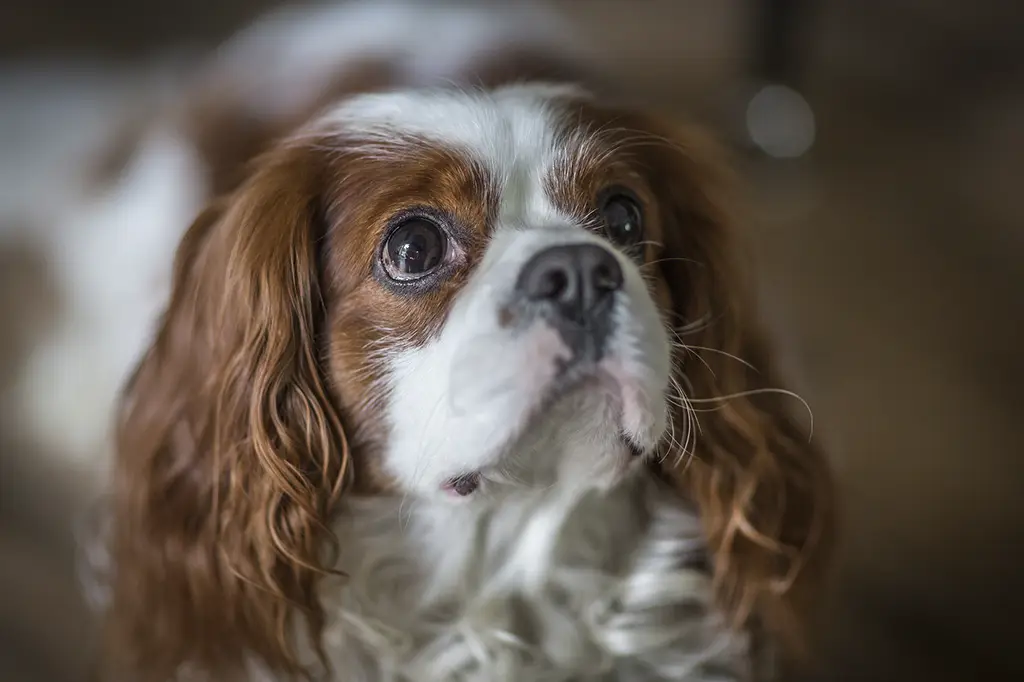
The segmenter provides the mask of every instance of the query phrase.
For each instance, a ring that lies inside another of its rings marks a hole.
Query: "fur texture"
[[[105,673],[113,680],[320,678],[372,682],[424,680],[741,680],[755,675],[763,631],[771,646],[796,643],[828,556],[832,519],[828,467],[791,411],[791,395],[780,386],[739,270],[711,151],[696,133],[626,109],[609,108],[576,87],[533,84],[412,88],[346,97],[312,113],[320,76],[266,103],[273,133],[213,163],[199,142],[181,142],[207,160],[217,189],[178,247],[169,303],[154,335],[136,341],[145,351],[119,406],[110,515],[94,564],[104,573],[93,591],[106,623]],[[593,245],[612,253],[624,279],[614,296],[611,331],[599,362],[580,361],[550,324],[517,308],[516,279],[527,261],[547,247]],[[410,216],[432,220],[446,236],[441,267],[421,283],[405,286],[388,278],[385,261],[389,236]],[[600,214],[600,197],[624,187],[642,207],[644,239],[628,248],[609,237]],[[472,488],[452,487],[468,475]]]

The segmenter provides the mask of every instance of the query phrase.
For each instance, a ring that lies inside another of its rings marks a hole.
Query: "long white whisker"
[[[721,402],[738,398],[761,394],[777,394],[791,397],[799,401],[807,412],[809,419],[809,430],[808,439],[813,435],[814,417],[813,412],[808,402],[800,395],[790,390],[779,388],[766,387],[747,390],[712,398],[686,398],[690,403],[697,404],[721,403]]]

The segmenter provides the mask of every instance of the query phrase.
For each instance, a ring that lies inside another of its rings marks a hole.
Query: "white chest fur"
[[[712,604],[709,578],[702,569],[703,543],[696,517],[645,473],[638,473],[608,492],[572,495],[556,488],[506,499],[492,505],[478,499],[467,505],[380,498],[352,503],[339,524],[342,566],[350,578],[324,587],[323,596],[329,617],[324,646],[339,679],[365,681],[464,682],[634,680],[736,680],[748,678],[746,638],[728,634]]]

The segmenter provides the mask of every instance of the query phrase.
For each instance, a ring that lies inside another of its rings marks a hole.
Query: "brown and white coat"
[[[138,341],[115,361],[113,375],[138,362],[118,406],[108,533],[101,540],[107,573],[93,589],[106,620],[105,672],[114,680],[317,677],[341,680],[719,680],[752,676],[752,631],[794,645],[827,557],[832,516],[828,470],[805,430],[793,419],[739,271],[714,152],[697,133],[555,81],[591,82],[584,53],[569,48],[568,32],[521,9],[505,9],[506,23],[481,10],[368,3],[273,15],[230,43],[182,106],[142,128],[109,192],[142,207],[123,222],[139,241],[142,260],[170,267],[170,244],[180,239],[165,305],[159,289],[124,322]],[[568,250],[600,258],[601,322],[586,318],[569,334],[550,301],[566,292],[524,293],[525,272],[545,253]],[[140,287],[162,272],[147,267]],[[146,203],[147,186],[165,199]],[[96,400],[97,419],[113,405]],[[186,233],[183,213],[199,214]]]

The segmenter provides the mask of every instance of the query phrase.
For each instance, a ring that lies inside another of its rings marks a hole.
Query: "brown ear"
[[[302,672],[291,637],[299,619],[317,634],[324,620],[315,592],[332,544],[326,522],[347,477],[348,449],[321,370],[316,338],[324,316],[317,270],[317,169],[287,153],[260,162],[254,175],[232,196],[209,207],[189,230],[178,251],[171,302],[155,339],[125,391],[119,416],[114,497],[114,592],[109,619],[108,660],[116,678],[168,680],[182,664],[208,670],[219,680],[235,674],[250,654],[282,673]]]
[[[828,464],[805,426],[792,415],[805,405],[784,387],[772,365],[772,352],[757,319],[749,291],[740,274],[737,251],[719,195],[725,175],[711,161],[720,155],[697,137],[662,127],[658,136],[672,143],[659,144],[652,163],[661,183],[657,193],[668,207],[659,266],[672,295],[677,343],[676,378],[682,397],[675,419],[678,441],[663,460],[664,474],[700,507],[713,557],[715,583],[721,603],[736,625],[764,625],[780,639],[792,655],[804,653],[804,626],[829,557],[834,523],[833,490]]]

